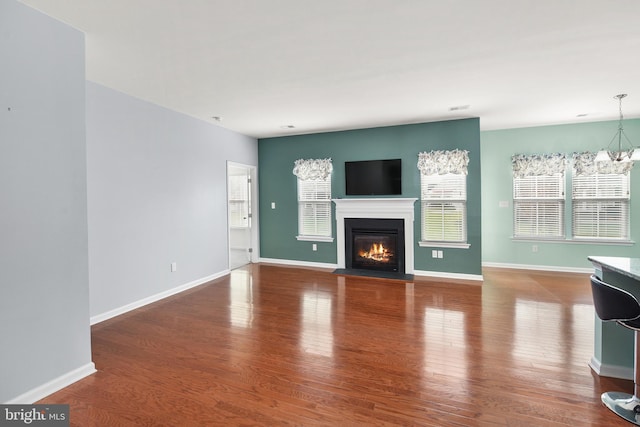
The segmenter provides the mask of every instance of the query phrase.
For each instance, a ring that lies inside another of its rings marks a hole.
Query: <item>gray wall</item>
[[[89,257],[91,316],[97,316],[188,283],[228,270],[228,247],[226,177],[227,160],[249,165],[257,165],[257,141],[206,122],[174,112],[123,94],[94,83],[87,82],[87,155],[88,177]],[[169,268],[172,262],[177,262],[177,271],[172,273]]]
[[[0,172],[0,402],[6,402],[78,369],[92,367],[90,347],[86,190],[84,35],[13,0],[1,0],[0,6]]]

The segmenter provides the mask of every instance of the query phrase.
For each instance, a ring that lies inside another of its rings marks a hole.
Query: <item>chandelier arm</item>
[[[621,130],[621,133],[624,137],[631,148],[632,150],[635,149],[635,148],[630,140],[624,131],[625,130]]]
[[[623,131],[619,130],[618,130],[611,140],[607,146],[607,151],[611,151],[610,148],[614,142],[618,141],[618,147],[620,144],[620,139],[621,131],[623,134]],[[619,149],[618,151],[620,151]]]

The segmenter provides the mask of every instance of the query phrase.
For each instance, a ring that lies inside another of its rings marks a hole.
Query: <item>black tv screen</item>
[[[380,160],[358,161],[345,162],[346,195],[397,195],[402,194],[401,171],[401,159],[390,159],[388,160]]]

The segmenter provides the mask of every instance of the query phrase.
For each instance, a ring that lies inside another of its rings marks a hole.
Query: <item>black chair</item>
[[[590,279],[595,310],[599,318],[604,321],[615,321],[619,324],[634,331],[635,344],[634,365],[634,395],[620,392],[606,392],[601,395],[602,403],[615,413],[633,424],[640,425],[640,378],[640,304],[635,296],[625,290],[608,284],[592,275]]]

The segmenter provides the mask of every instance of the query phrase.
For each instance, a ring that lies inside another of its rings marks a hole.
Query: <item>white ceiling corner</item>
[[[634,0],[449,0],[326,0],[321,2],[301,0],[21,0],[27,4],[86,33],[87,79],[133,96],[253,137],[263,137],[474,117],[478,117],[483,130],[615,119],[618,115],[617,93],[629,93],[622,106],[626,117],[640,117],[640,24],[640,1]],[[449,110],[462,105],[468,109]]]

